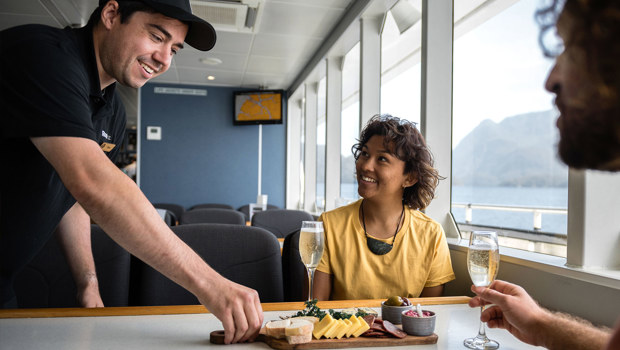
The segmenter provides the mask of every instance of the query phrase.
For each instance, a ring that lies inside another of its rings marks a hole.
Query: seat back
[[[203,209],[198,209],[186,211],[181,217],[180,220],[180,225],[203,223],[217,223],[228,224],[245,225],[245,218],[242,213],[235,210],[215,208],[207,208]]]
[[[14,287],[19,308],[74,307],[79,307],[76,297],[77,290],[69,267],[60,244],[54,234],[37,255],[15,279]],[[130,256],[128,252],[118,245],[97,225],[91,225],[91,242],[101,298],[105,306],[128,306],[130,266]]]
[[[238,225],[216,224],[195,224],[175,226],[171,228],[179,237],[195,251],[215,270],[227,279],[254,289],[258,292],[261,302],[278,302],[283,300],[282,273],[280,246],[276,238],[270,233],[260,228]],[[196,297],[149,266],[141,262],[137,278],[139,279],[137,295],[139,305],[182,305],[199,303]]]
[[[182,213],[186,211],[184,207],[180,205],[171,203],[154,203],[153,206],[160,209],[165,209],[173,213],[178,221],[182,215]]]
[[[286,236],[284,240],[282,252],[282,265],[284,301],[303,301],[307,300],[307,294],[308,290],[307,281],[307,271],[305,266],[301,260],[299,249],[299,245],[300,229],[297,229]]]
[[[188,210],[203,209],[210,208],[229,209],[234,210],[234,207],[230,205],[226,204],[216,203],[206,203],[202,204],[198,204],[193,206]]]
[[[288,234],[293,231],[301,228],[302,221],[313,221],[314,219],[312,215],[304,211],[298,210],[276,209],[255,213],[252,218],[252,226],[260,227],[266,229],[271,232],[279,238],[283,238]]]
[[[250,220],[249,209],[249,203],[238,208],[237,210],[241,212],[245,215],[246,221],[248,221]],[[275,205],[267,204],[267,209],[265,210],[280,209],[279,207]]]

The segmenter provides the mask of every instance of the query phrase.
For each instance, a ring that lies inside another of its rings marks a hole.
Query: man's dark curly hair
[[[402,202],[411,208],[420,210],[426,208],[434,197],[434,191],[441,177],[433,166],[434,162],[433,157],[423,137],[416,127],[415,123],[386,114],[373,116],[362,131],[357,143],[351,148],[356,161],[359,157],[363,148],[372,136],[379,135],[384,137],[384,146],[389,150],[399,159],[405,162],[404,174],[414,174],[418,181],[412,186],[405,188]]]
[[[563,26],[569,30],[566,36],[564,44],[565,48],[575,47],[585,56],[584,72],[596,88],[586,96],[581,96],[580,101],[592,109],[593,104],[605,109],[612,109],[616,114],[620,108],[620,60],[620,1],[616,0],[552,0],[550,4],[536,12],[536,18],[541,28],[539,39],[544,54],[548,57],[553,57],[552,49],[544,41],[545,36],[557,26]]]

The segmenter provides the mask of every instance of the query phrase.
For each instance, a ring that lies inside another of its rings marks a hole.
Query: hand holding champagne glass
[[[323,253],[325,240],[324,235],[323,223],[318,221],[303,221],[299,240],[299,248],[301,259],[307,269],[309,282],[309,286],[308,301],[313,300],[313,282],[315,270],[319,263]]]
[[[496,232],[490,231],[473,231],[470,236],[467,260],[468,270],[474,286],[487,286],[491,284],[496,277],[499,265],[500,256]],[[485,324],[481,321],[477,337],[465,339],[464,344],[467,348],[474,349],[495,349],[499,348],[499,344],[495,341],[488,338],[485,331]],[[481,314],[484,309],[481,305]]]

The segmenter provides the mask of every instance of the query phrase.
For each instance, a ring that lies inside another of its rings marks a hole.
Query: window
[[[319,82],[318,86],[317,107],[317,124],[316,147],[316,201],[315,199],[316,212],[320,213],[324,211],[325,207],[325,181],[326,159],[326,78],[322,78]]]
[[[552,96],[543,89],[544,81],[554,61],[543,57],[537,42],[539,28],[533,16],[539,2],[535,0],[521,0],[497,13],[490,13],[484,5],[471,9],[455,9],[453,114],[452,203],[452,212],[462,232],[488,226],[501,234],[500,244],[565,257],[566,253],[568,168],[557,159],[555,145],[559,136],[555,123],[558,114],[552,107]]]
[[[357,191],[357,182],[355,176],[355,160],[351,151],[352,146],[356,143],[359,136],[360,129],[359,102],[359,86],[360,82],[359,78],[360,66],[360,45],[359,42],[344,56],[344,61],[342,75],[342,101],[341,124],[341,161],[340,198],[337,205],[339,206],[355,200],[359,197]]]
[[[400,17],[394,15],[398,7],[394,8],[388,12],[381,37],[381,61],[382,65],[381,72],[381,112],[419,123],[420,117],[421,63],[420,65],[421,54],[421,9],[415,7],[407,1],[401,1],[399,6],[411,6],[416,10],[409,10],[420,15],[419,17],[410,18],[410,14],[407,18],[412,20],[409,23],[398,25],[395,19]]]
[[[305,174],[304,170],[305,158],[305,134],[306,102],[305,97],[300,101],[302,101],[301,105],[299,138],[300,142],[299,175],[300,176],[299,189],[299,205],[298,209],[304,210],[305,206]],[[305,96],[305,91],[302,91],[302,95]]]

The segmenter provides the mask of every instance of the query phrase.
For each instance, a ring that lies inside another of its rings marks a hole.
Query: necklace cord
[[[395,234],[394,232],[393,240],[391,244],[392,247],[401,224],[401,222],[404,216],[404,211],[405,207],[403,203],[403,206],[399,220],[397,224]],[[362,221],[364,232],[367,238],[370,238],[367,232],[365,224],[364,205],[363,206],[364,201],[362,201],[361,205],[361,209]]]

